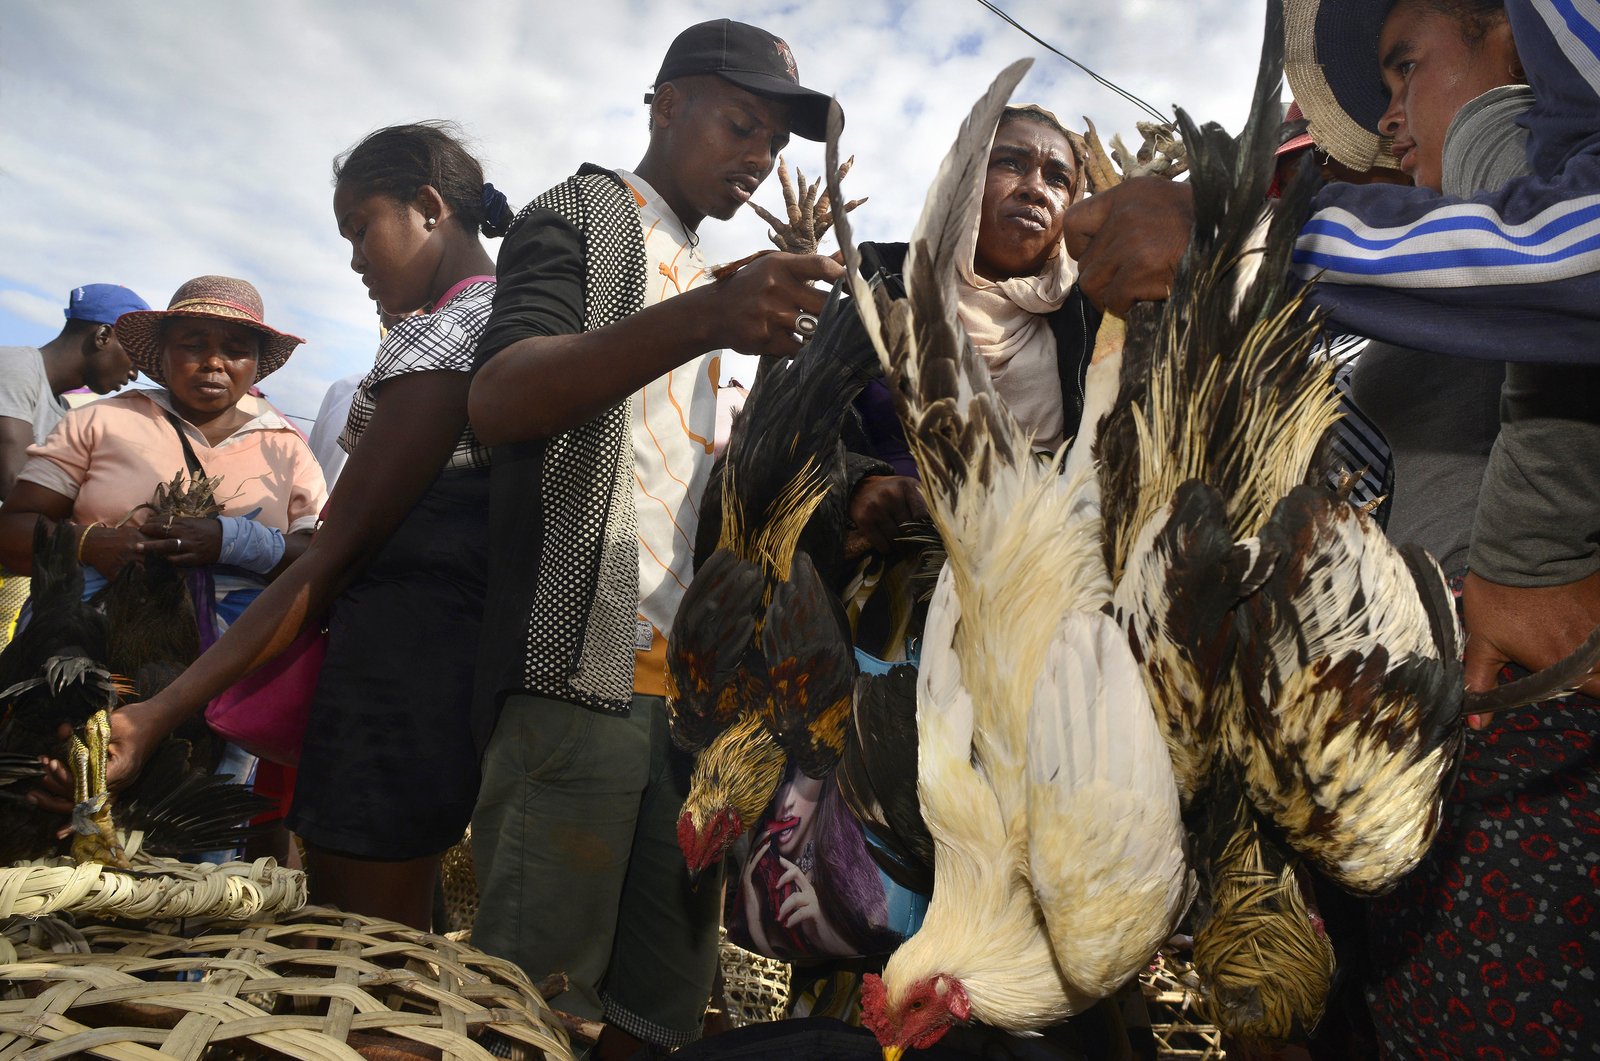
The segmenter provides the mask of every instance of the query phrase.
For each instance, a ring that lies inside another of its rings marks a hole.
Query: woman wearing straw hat
[[[164,389],[133,391],[70,411],[42,444],[28,448],[29,459],[0,512],[0,561],[16,570],[29,570],[35,521],[69,521],[78,529],[87,593],[93,593],[140,556],[160,552],[181,568],[213,567],[218,626],[237,616],[264,585],[304,551],[326,496],[323,476],[304,438],[264,401],[248,394],[254,384],[282,366],[301,340],[266,325],[260,295],[248,281],[207,275],[182,285],[166,309],[125,313],[116,321],[116,336],[137,368]],[[215,495],[223,510],[219,518],[150,521],[140,506],[151,502],[157,486],[178,475],[220,478]],[[214,640],[218,627],[202,624],[202,645]]]

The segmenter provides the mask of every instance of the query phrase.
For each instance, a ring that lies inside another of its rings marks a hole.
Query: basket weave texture
[[[722,988],[728,1021],[735,1027],[784,1019],[789,1003],[791,967],[786,963],[747,951],[728,941],[726,930],[722,929],[719,940],[719,962],[723,979]]]
[[[21,918],[7,926],[19,960],[0,967],[0,1058],[50,1061],[87,1053],[111,1061],[186,1061],[283,1057],[314,1061],[488,1061],[495,1056],[521,1061],[571,1061],[569,1043],[536,989],[514,965],[461,944],[392,922],[311,906],[276,922],[210,923],[196,936],[100,924],[41,933]]]
[[[448,938],[465,942],[470,940],[480,900],[480,890],[476,879],[472,848],[472,836],[470,826],[461,841],[444,853],[441,862],[441,881],[445,901]]]
[[[135,861],[135,871],[125,872],[94,863],[79,865],[70,857],[43,860],[0,869],[0,920],[16,915],[37,916],[68,912],[78,918],[168,921],[194,917],[251,920],[274,917],[304,907],[307,897],[305,874],[280,866],[271,858],[215,866],[208,863],[192,864],[140,855]]]
[[[1139,978],[1151,1021],[1159,1061],[1223,1061],[1225,1056],[1220,1030],[1202,1019],[1194,1010],[1198,997],[1191,968],[1177,959],[1159,954],[1150,967]]]

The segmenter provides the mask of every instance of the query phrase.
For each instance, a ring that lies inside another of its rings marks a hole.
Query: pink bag
[[[205,717],[209,726],[221,736],[255,756],[295,768],[298,764],[311,703],[326,652],[329,635],[319,622],[306,629],[282,652],[208,705]]]

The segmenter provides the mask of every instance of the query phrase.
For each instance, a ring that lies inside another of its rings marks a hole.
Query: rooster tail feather
[[[862,273],[862,260],[853,238],[853,230],[848,211],[839,211],[834,221],[835,234],[843,255],[846,268],[845,282],[849,284],[854,295],[854,303],[884,370],[890,366],[890,356],[885,344],[883,320],[888,311],[888,295],[882,291],[874,292]],[[842,110],[835,99],[830,104],[826,135],[825,173],[830,201],[844,203],[838,170],[839,142],[844,122]]]
[[[144,831],[143,849],[155,855],[169,855],[237,846],[260,831],[247,823],[276,805],[272,799],[253,793],[247,785],[233,784],[231,776],[210,774],[188,766],[189,746],[184,740],[168,740],[159,748],[136,781],[114,807],[119,829]]]
[[[1581,685],[1600,661],[1600,627],[1596,627],[1578,648],[1558,662],[1528,676],[1484,692],[1468,692],[1463,699],[1463,714],[1484,713],[1508,709],[1565,694]]]

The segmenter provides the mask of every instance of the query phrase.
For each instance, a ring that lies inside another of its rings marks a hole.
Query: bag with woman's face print
[[[839,789],[837,770],[820,779],[810,778],[791,763],[780,786],[755,826],[729,853],[729,879],[724,920],[731,942],[747,950],[782,960],[888,954],[920,927],[928,898],[902,887],[881,870],[867,846],[875,842],[853,816]],[[864,669],[873,665],[870,657],[863,658]]]

